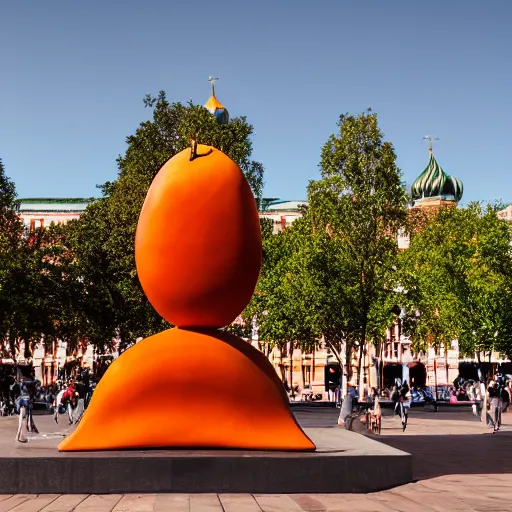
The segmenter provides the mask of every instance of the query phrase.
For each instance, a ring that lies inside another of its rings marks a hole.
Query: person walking
[[[497,432],[500,428],[501,418],[501,402],[500,391],[496,381],[492,380],[488,386],[489,404],[489,413],[492,423],[493,433]]]
[[[480,405],[480,418],[482,423],[487,426],[491,424],[490,417],[488,411],[488,403],[489,403],[488,399],[486,386],[484,381],[480,381],[479,387]]]
[[[510,405],[510,394],[508,390],[506,385],[503,385],[500,390],[501,408],[501,412],[503,413],[507,412],[508,409]]]
[[[69,425],[72,425],[73,423],[74,410],[76,406],[75,403],[76,398],[75,395],[76,393],[74,379],[70,378],[68,382],[68,386],[64,395],[62,399],[67,405],[67,409]]]
[[[395,416],[400,414],[399,408],[400,394],[398,388],[399,387],[395,385],[393,388],[391,395],[391,399],[393,403],[393,408]]]
[[[19,384],[20,394],[16,401],[16,408],[19,417],[18,422],[18,427],[15,438],[17,442],[25,443],[29,440],[24,436],[24,431],[29,431],[33,433],[38,433],[38,429],[35,425],[32,414],[33,401],[35,392],[35,381],[32,379],[27,379],[23,378]]]
[[[21,394],[16,400],[16,410],[18,414],[18,427],[15,438],[16,441],[22,443],[27,443],[28,441],[24,434],[24,431],[28,431],[28,412],[30,397],[26,386],[20,385],[20,390]]]
[[[507,383],[505,387],[505,392],[506,392],[508,396],[504,398],[504,403],[503,412],[507,412],[509,408],[512,397],[512,394],[511,381],[507,381]]]
[[[400,396],[399,400],[400,408],[400,412],[402,424],[402,431],[405,431],[407,425],[408,417],[408,413],[411,406],[411,396],[410,389],[408,385],[407,381],[404,381],[402,386],[400,389]]]
[[[477,383],[470,385],[469,390],[469,395],[468,393],[469,398],[472,403],[472,413],[477,417],[479,417],[480,413],[480,409],[481,405],[479,403],[480,399],[479,398],[479,387]]]
[[[33,417],[33,410],[34,404],[37,399],[38,393],[41,387],[41,382],[35,378],[35,371],[34,368],[31,372],[31,377],[25,380],[23,385],[27,386],[29,397],[28,417],[27,421],[29,432],[38,434],[39,432],[35,424]]]
[[[85,410],[85,405],[86,387],[85,383],[80,380],[76,382],[75,395],[77,403],[75,411],[75,424],[78,424]]]
[[[67,389],[68,388],[64,385],[62,389],[58,392],[54,403],[54,421],[58,424],[59,415],[60,413],[60,409],[61,405],[65,405],[64,404],[63,398],[66,393]]]

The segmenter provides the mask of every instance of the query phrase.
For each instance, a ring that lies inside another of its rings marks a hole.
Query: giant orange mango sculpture
[[[60,451],[79,451],[142,448],[225,448],[304,451],[316,448],[295,421],[282,385],[268,359],[244,340],[217,329],[232,322],[248,303],[254,290],[261,264],[261,240],[257,208],[247,181],[238,166],[219,150],[193,143],[191,149],[181,152],[166,163],[153,181],[140,215],[135,246],[138,275],[148,299],[162,316],[177,326],[142,341],[122,354],[110,367],[98,385],[89,406],[76,430],[59,445]],[[199,369],[201,377],[202,400],[191,400],[190,391],[196,388]],[[198,361],[201,369],[194,368]]]
[[[261,262],[261,240],[257,207],[249,185],[238,165],[222,152],[214,148],[200,145],[195,148],[196,156],[191,158],[191,150],[184,150],[166,163],[155,178],[149,190],[140,215],[136,236],[135,253],[139,279],[148,298],[157,311],[170,322],[180,327],[223,327],[233,322],[249,302],[258,278]]]

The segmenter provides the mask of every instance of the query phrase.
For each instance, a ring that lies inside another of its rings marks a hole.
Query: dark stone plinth
[[[403,484],[412,481],[412,463],[410,455],[358,434],[334,427],[304,428],[317,446],[317,452],[310,453],[192,450],[160,450],[100,452],[60,453],[55,448],[69,429],[53,426],[47,417],[36,418],[40,431],[45,427],[47,434],[34,435],[28,444],[15,444],[11,435],[15,422],[9,419],[9,436],[0,436],[0,494],[33,493],[78,493],[82,494],[174,492],[185,493],[346,493],[375,491]],[[306,418],[305,423],[310,425],[313,420]],[[0,434],[8,432],[0,427]]]
[[[145,453],[138,456],[75,457],[39,459],[31,458],[0,458],[0,494],[32,493],[78,493],[82,494],[174,492],[185,493],[346,493],[375,491],[406,483],[411,480],[411,460],[407,457],[366,456],[314,456],[310,457],[268,456],[247,454],[214,456],[204,455],[174,456],[170,454],[160,457]]]

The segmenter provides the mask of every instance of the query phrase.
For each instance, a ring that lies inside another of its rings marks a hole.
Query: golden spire
[[[209,76],[208,82],[209,81],[211,83],[212,91],[212,96],[215,97],[215,81],[216,81],[219,79],[212,76]]]
[[[428,148],[430,153],[434,152],[433,151],[433,146],[432,141],[435,140],[439,140],[439,138],[437,137],[433,137],[429,135],[427,135],[423,137],[423,139],[428,141]]]
[[[219,79],[209,75],[208,81],[210,82],[212,89],[212,94],[204,106],[209,110],[212,115],[214,115],[217,120],[220,124],[228,123],[229,119],[229,114],[227,110],[218,100],[215,95],[215,82]]]

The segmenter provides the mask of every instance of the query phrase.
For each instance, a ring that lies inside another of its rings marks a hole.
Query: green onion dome
[[[433,154],[432,150],[430,150],[430,158],[427,166],[414,182],[411,188],[411,195],[413,200],[419,200],[427,198],[434,198],[439,197],[443,199],[459,202],[463,194],[463,185],[461,181],[451,176],[444,172],[437,162]]]

